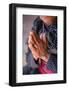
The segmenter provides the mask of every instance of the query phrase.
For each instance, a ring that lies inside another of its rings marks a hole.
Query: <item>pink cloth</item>
[[[39,72],[42,74],[49,74],[56,73],[54,71],[50,70],[47,68],[45,63],[43,62],[45,61],[42,61],[38,68]]]
[[[38,69],[40,70],[38,71],[42,74],[48,74],[55,73],[51,70],[47,69],[45,62],[41,60],[42,61]],[[45,41],[45,33],[42,33],[40,36],[41,39]]]

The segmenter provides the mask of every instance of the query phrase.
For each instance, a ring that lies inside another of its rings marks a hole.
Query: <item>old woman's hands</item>
[[[30,49],[32,53],[34,58],[37,60],[37,59],[41,59],[45,61],[46,63],[48,61],[49,55],[47,51],[47,48],[48,44],[47,40],[44,36],[44,35],[41,34],[40,37],[35,33],[37,32],[30,32],[28,42],[28,46]]]

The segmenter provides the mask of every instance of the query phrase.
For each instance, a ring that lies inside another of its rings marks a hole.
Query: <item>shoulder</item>
[[[39,30],[42,26],[43,21],[41,20],[39,16],[33,21],[32,30]]]

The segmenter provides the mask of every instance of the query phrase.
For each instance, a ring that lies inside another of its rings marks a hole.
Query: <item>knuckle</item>
[[[33,32],[30,32],[30,35],[33,35]]]
[[[31,44],[28,45],[30,49],[32,46],[32,44]]]

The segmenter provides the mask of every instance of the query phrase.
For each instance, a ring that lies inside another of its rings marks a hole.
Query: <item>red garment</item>
[[[42,61],[38,68],[39,72],[42,74],[49,74],[56,73],[54,71],[50,70],[46,67],[46,63],[43,61]]]

